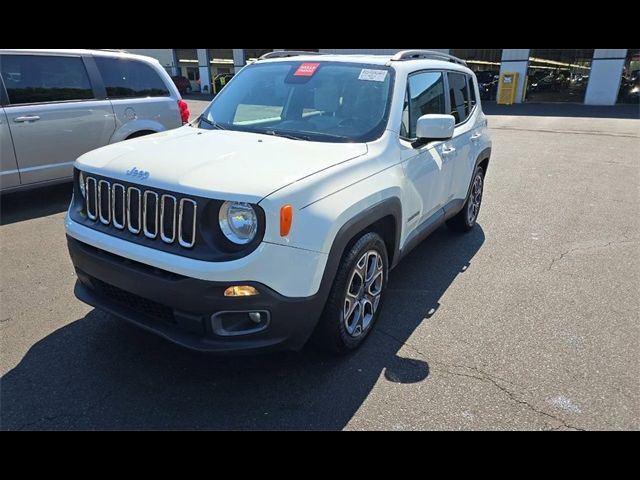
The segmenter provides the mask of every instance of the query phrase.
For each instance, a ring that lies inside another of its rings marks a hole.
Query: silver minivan
[[[178,127],[187,122],[189,115],[188,108],[170,77],[158,61],[153,58],[113,51],[83,50],[14,50],[0,49],[0,189],[4,192],[71,180],[74,159],[86,152],[111,143]]]

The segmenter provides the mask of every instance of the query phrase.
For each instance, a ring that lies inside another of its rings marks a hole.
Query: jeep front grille
[[[85,182],[85,208],[89,220],[113,227],[118,230],[127,229],[132,235],[138,235],[142,232],[148,239],[159,239],[166,244],[173,244],[177,241],[180,246],[191,249],[194,245],[196,238],[197,201],[186,197],[180,198],[170,194],[160,194],[150,189],[142,189],[131,186],[127,188],[119,183],[87,176]]]

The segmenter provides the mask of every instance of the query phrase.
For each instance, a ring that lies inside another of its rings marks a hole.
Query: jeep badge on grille
[[[148,171],[138,170],[135,166],[131,169],[126,171],[126,175],[136,177],[140,180],[145,180],[149,177],[150,173]]]

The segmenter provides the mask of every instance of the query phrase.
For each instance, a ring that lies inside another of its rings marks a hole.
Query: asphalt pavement
[[[201,97],[205,99],[198,99],[195,94],[190,96],[187,102],[189,106],[190,114],[190,119],[192,120],[198,117],[204,110],[211,100],[209,97]]]
[[[375,331],[357,353],[335,359],[313,351],[224,358],[188,352],[81,303],[71,293],[76,278],[66,250],[63,217],[70,195],[70,184],[0,198],[0,428],[4,430],[39,429],[512,429],[640,429],[640,258],[639,251],[640,119],[598,118],[581,115],[562,116],[560,109],[550,105],[552,116],[490,115],[489,122],[494,144],[478,226],[463,236],[441,228],[402,261],[391,274],[385,307]],[[190,101],[192,116],[207,103]]]

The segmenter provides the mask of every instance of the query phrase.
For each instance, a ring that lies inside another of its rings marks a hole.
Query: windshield
[[[356,64],[339,62],[316,62],[286,61],[251,65],[242,70],[219,94],[201,116],[198,127],[208,129],[215,128],[255,132],[283,136],[294,139],[335,142],[366,142],[378,138],[385,129],[388,116],[393,75],[393,70],[385,66]]]

